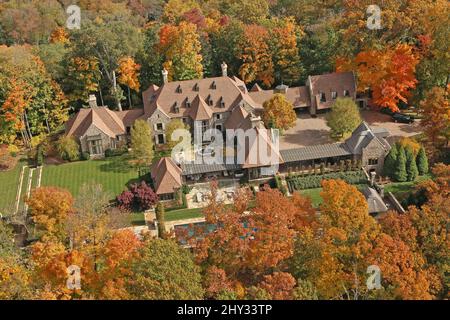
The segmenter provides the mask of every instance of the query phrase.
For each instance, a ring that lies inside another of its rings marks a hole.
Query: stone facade
[[[361,159],[363,167],[369,172],[373,170],[378,174],[382,174],[384,164],[384,160],[387,155],[389,151],[378,139],[373,139],[366,147],[362,149]]]

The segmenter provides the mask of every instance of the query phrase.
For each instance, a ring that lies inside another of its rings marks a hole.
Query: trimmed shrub
[[[134,194],[130,191],[128,189],[124,191],[118,196],[117,196],[116,200],[118,204],[118,207],[122,210],[130,210],[130,212],[133,208],[134,202]]]
[[[59,155],[63,160],[70,161],[76,161],[80,159],[79,145],[78,144],[72,137],[62,136],[58,139],[57,146],[57,150]]]
[[[165,225],[165,212],[164,205],[160,202],[159,202],[156,207],[155,214],[156,214],[156,218],[158,222],[158,234],[160,238],[165,239],[167,238],[166,230]]]
[[[301,190],[321,187],[322,180],[335,179],[340,179],[350,184],[363,184],[367,182],[367,179],[364,174],[362,170],[355,171],[339,172],[329,173],[322,175],[298,176],[294,176],[286,179],[289,188],[291,192],[297,190]]]
[[[125,190],[116,198],[117,204],[120,208],[130,210],[136,209],[142,211],[147,210],[151,208],[157,203],[158,197],[151,187],[148,186],[144,180],[139,184],[132,184],[129,189]]]
[[[44,163],[44,150],[42,145],[37,146],[36,157],[35,161],[37,166],[42,166]]]
[[[128,151],[126,147],[127,146],[124,146],[119,148],[113,149],[111,149],[109,148],[105,150],[105,157],[109,157],[118,156],[122,155]]]
[[[87,152],[82,152],[80,156],[80,160],[81,160],[85,161],[90,159],[90,154]]]

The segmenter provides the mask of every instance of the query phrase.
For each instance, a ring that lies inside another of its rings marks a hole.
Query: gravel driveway
[[[329,136],[329,130],[325,120],[325,114],[319,114],[316,118],[312,118],[308,113],[302,112],[297,113],[297,121],[295,127],[285,131],[284,135],[280,138],[280,150],[289,149],[307,146],[324,144],[334,142]],[[386,128],[390,133],[389,142],[394,141],[401,137],[416,135],[421,132],[419,120],[412,124],[408,124],[396,123],[392,121],[390,116],[381,113],[377,111],[363,110],[361,114],[364,120],[373,128]]]

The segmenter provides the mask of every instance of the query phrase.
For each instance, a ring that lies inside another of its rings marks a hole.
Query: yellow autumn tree
[[[266,126],[273,128],[277,128],[281,130],[286,130],[294,126],[296,119],[296,114],[291,103],[286,99],[285,95],[277,93],[268,101],[264,102],[263,106],[264,110],[262,118]]]
[[[139,71],[141,67],[140,65],[136,63],[132,57],[124,57],[119,60],[119,64],[118,71],[119,75],[118,82],[123,85],[126,85],[128,89],[128,97],[130,108],[132,105],[130,89],[135,91],[138,92],[140,88],[139,77]]]

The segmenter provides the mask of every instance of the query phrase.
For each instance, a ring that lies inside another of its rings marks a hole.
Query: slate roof
[[[283,150],[279,151],[285,162],[292,162],[332,157],[347,156],[352,154],[348,149],[345,143],[333,143],[335,144],[330,144],[310,146],[299,148]]]
[[[151,174],[154,184],[156,194],[165,194],[172,193],[182,186],[181,170],[174,162],[171,158],[167,157],[163,157],[156,163],[152,166],[151,170]]]
[[[185,175],[190,175],[208,173],[225,171],[230,170],[238,170],[242,168],[242,166],[237,164],[200,164],[185,162],[187,163],[181,163],[182,174]]]
[[[100,130],[110,137],[114,137],[127,133],[123,122],[116,112],[110,110],[106,107],[94,107],[92,108],[80,109],[78,113],[69,120],[66,124],[66,132],[68,136],[80,137],[84,135],[91,125],[95,125]]]
[[[369,212],[370,214],[386,212],[388,209],[385,203],[379,194],[375,189],[368,187],[364,189],[363,188],[362,192],[366,199],[368,203]]]
[[[361,154],[363,149],[374,139],[380,143],[384,148],[389,148],[389,144],[387,142],[382,136],[389,134],[384,132],[382,135],[380,131],[380,136],[376,135],[366,122],[362,122],[353,132],[351,136],[345,141],[345,143],[350,152],[354,154]]]
[[[236,106],[244,102],[248,104],[255,109],[261,109],[262,107],[259,103],[255,102],[248,93],[244,82],[235,77],[231,78],[226,76],[218,77],[180,81],[174,81],[165,83],[160,87],[153,85],[143,92],[144,108],[146,116],[151,116],[157,107],[170,117],[187,117],[192,115],[191,110],[185,102],[193,102],[198,95],[204,101],[211,100],[213,105],[208,105],[213,113],[230,111]],[[173,107],[175,103],[180,108],[178,113]]]
[[[294,87],[288,88],[285,95],[287,100],[293,104],[294,108],[299,107],[306,107],[311,105],[309,92],[306,86],[302,86],[298,87]],[[275,90],[263,90],[258,86],[259,89],[253,89],[254,87],[250,90],[249,94],[254,101],[262,105],[266,101],[268,100],[276,93]]]

